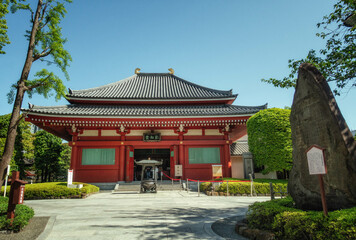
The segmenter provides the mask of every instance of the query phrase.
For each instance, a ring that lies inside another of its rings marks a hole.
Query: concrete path
[[[60,240],[74,240],[123,239],[127,240],[133,239],[224,239],[212,232],[211,225],[216,221],[223,218],[245,214],[248,206],[254,202],[268,200],[268,197],[209,197],[203,194],[199,198],[196,193],[187,193],[183,191],[168,191],[155,194],[148,194],[127,193],[113,194],[106,192],[95,194],[85,199],[32,200],[24,203],[34,209],[37,216],[51,216],[44,233],[37,239]]]

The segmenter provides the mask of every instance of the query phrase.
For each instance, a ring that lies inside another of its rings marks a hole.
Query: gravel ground
[[[44,230],[49,219],[49,217],[33,217],[29,222],[29,223],[21,232],[17,233],[5,234],[7,233],[0,233],[0,240],[33,240],[37,238],[43,231]]]

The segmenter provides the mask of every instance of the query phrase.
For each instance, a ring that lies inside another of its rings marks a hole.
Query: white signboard
[[[73,181],[73,170],[68,169],[68,170],[67,185],[70,186],[68,185],[72,185]]]
[[[309,170],[309,174],[311,175],[322,174],[326,174],[326,167],[324,157],[323,149],[320,149],[322,148],[316,146],[312,146],[307,152],[307,157]]]
[[[223,176],[222,171],[222,165],[212,165],[212,169],[213,177],[221,177]]]
[[[180,177],[182,177],[183,176],[182,165],[175,165],[175,176]]]

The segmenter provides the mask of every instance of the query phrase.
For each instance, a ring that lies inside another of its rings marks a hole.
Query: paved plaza
[[[37,216],[51,216],[45,230],[38,239],[59,240],[69,240],[120,239],[224,239],[212,232],[211,225],[219,219],[245,214],[249,205],[254,202],[268,200],[268,197],[209,197],[203,194],[198,197],[196,192],[172,191],[163,191],[156,194],[121,193],[115,194],[108,192],[103,192],[92,195],[85,199],[30,200],[24,203],[34,209]]]

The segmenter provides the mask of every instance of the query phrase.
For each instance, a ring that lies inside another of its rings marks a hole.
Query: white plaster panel
[[[131,130],[131,132],[126,136],[141,136],[145,133],[149,133],[152,131],[148,130]],[[178,135],[174,133],[174,130],[156,130],[153,132],[157,133],[161,133],[161,136],[173,136]]]
[[[83,133],[81,134],[78,135],[80,136],[98,136],[98,130],[83,130]]]
[[[121,135],[117,133],[116,130],[102,130],[101,132],[101,136],[119,136]]]
[[[219,129],[207,129],[205,130],[205,134],[206,136],[213,135],[223,135],[223,133],[221,133],[220,134]]]
[[[191,136],[193,135],[202,136],[202,130],[200,129],[191,129],[185,134],[183,135],[187,136]]]
[[[144,132],[145,133],[149,133],[151,131],[149,130],[131,130],[129,134],[125,135],[128,136],[142,136]]]

